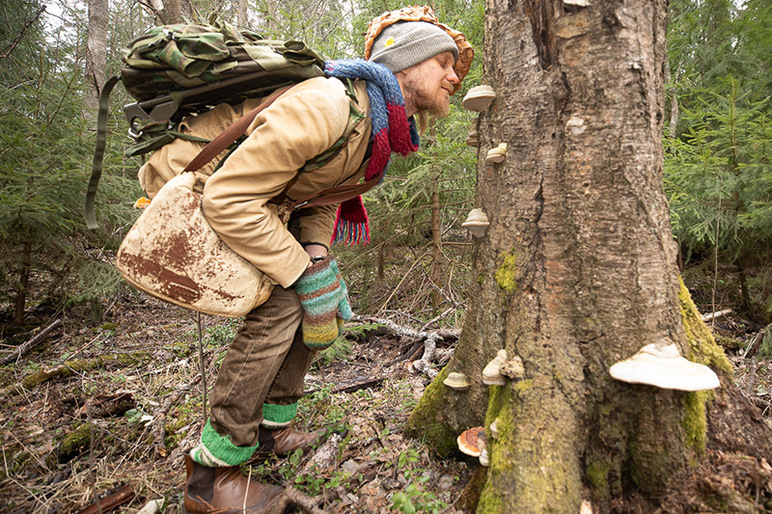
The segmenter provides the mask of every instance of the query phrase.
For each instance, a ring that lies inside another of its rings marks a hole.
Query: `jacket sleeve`
[[[250,128],[249,136],[206,183],[203,196],[203,211],[213,228],[233,250],[249,261],[283,287],[288,287],[300,277],[309,262],[309,256],[281,222],[276,209],[269,201],[284,191],[294,180],[305,162],[329,148],[343,134],[349,115],[349,100],[340,81],[319,78],[307,81],[281,97],[259,114]]]
[[[330,245],[330,241],[333,234],[335,216],[338,204],[332,205],[317,206],[299,210],[301,214],[300,223],[300,241],[304,244],[319,244],[323,245],[329,249]]]

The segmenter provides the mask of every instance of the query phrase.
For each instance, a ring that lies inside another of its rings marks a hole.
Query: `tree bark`
[[[163,3],[164,6],[162,10],[158,11],[158,18],[162,25],[181,23],[185,23],[187,21],[194,21],[194,9],[191,0],[164,0]]]
[[[247,0],[235,0],[236,14],[237,22],[237,26],[245,28],[249,27],[248,9],[247,11],[248,4]]]
[[[24,241],[22,249],[22,253],[20,261],[19,280],[19,285],[14,303],[15,306],[13,323],[16,327],[23,325],[25,320],[26,302],[29,286],[29,281],[31,272],[32,250],[32,243],[29,241]]]
[[[107,31],[109,18],[108,13],[108,0],[88,0],[88,30],[86,50],[86,60],[85,81],[88,85],[85,100],[85,115],[89,118],[93,118],[97,108],[99,97],[106,79],[106,55]]]
[[[479,277],[470,286],[471,305],[454,358],[429,387],[410,418],[407,430],[425,437],[439,452],[451,450],[461,429],[496,421],[501,436],[494,440],[488,431],[490,468],[478,512],[578,512],[584,494],[602,507],[625,491],[660,492],[694,459],[704,442],[705,396],[620,383],[610,378],[608,367],[650,343],[666,339],[678,344],[684,356],[691,353],[679,302],[680,283],[662,178],[663,69],[665,54],[666,0],[592,1],[527,0],[505,3],[487,0],[484,75],[497,92],[495,103],[481,114],[477,201],[492,220],[486,238],[475,242],[473,266]],[[502,348],[525,363],[525,379],[489,388],[481,383],[481,369]],[[463,393],[447,390],[441,382],[451,370],[464,372],[472,379],[472,388]],[[508,143],[508,157],[502,164],[485,164],[482,156],[502,142]]]

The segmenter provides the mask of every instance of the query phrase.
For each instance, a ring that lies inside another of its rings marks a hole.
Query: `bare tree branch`
[[[37,21],[42,14],[46,10],[46,6],[44,4],[38,11],[31,19],[26,22],[19,33],[16,37],[0,54],[0,59],[8,58],[12,52],[21,40],[28,28],[36,21]]]

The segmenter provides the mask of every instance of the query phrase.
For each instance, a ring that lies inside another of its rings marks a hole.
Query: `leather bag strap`
[[[182,172],[196,171],[208,163],[243,135],[249,126],[260,112],[269,106],[280,96],[294,86],[289,86],[278,90],[271,94],[259,105],[247,113],[221,133],[213,140],[206,145],[189,163]]]

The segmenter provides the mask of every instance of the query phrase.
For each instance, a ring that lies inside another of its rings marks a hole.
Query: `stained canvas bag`
[[[275,284],[271,279],[229,248],[209,225],[201,209],[202,195],[193,191],[196,179],[194,173],[182,173],[166,183],[146,208],[122,242],[116,256],[116,265],[124,278],[135,287],[154,296],[178,305],[205,313],[228,317],[241,317],[268,299]]]

